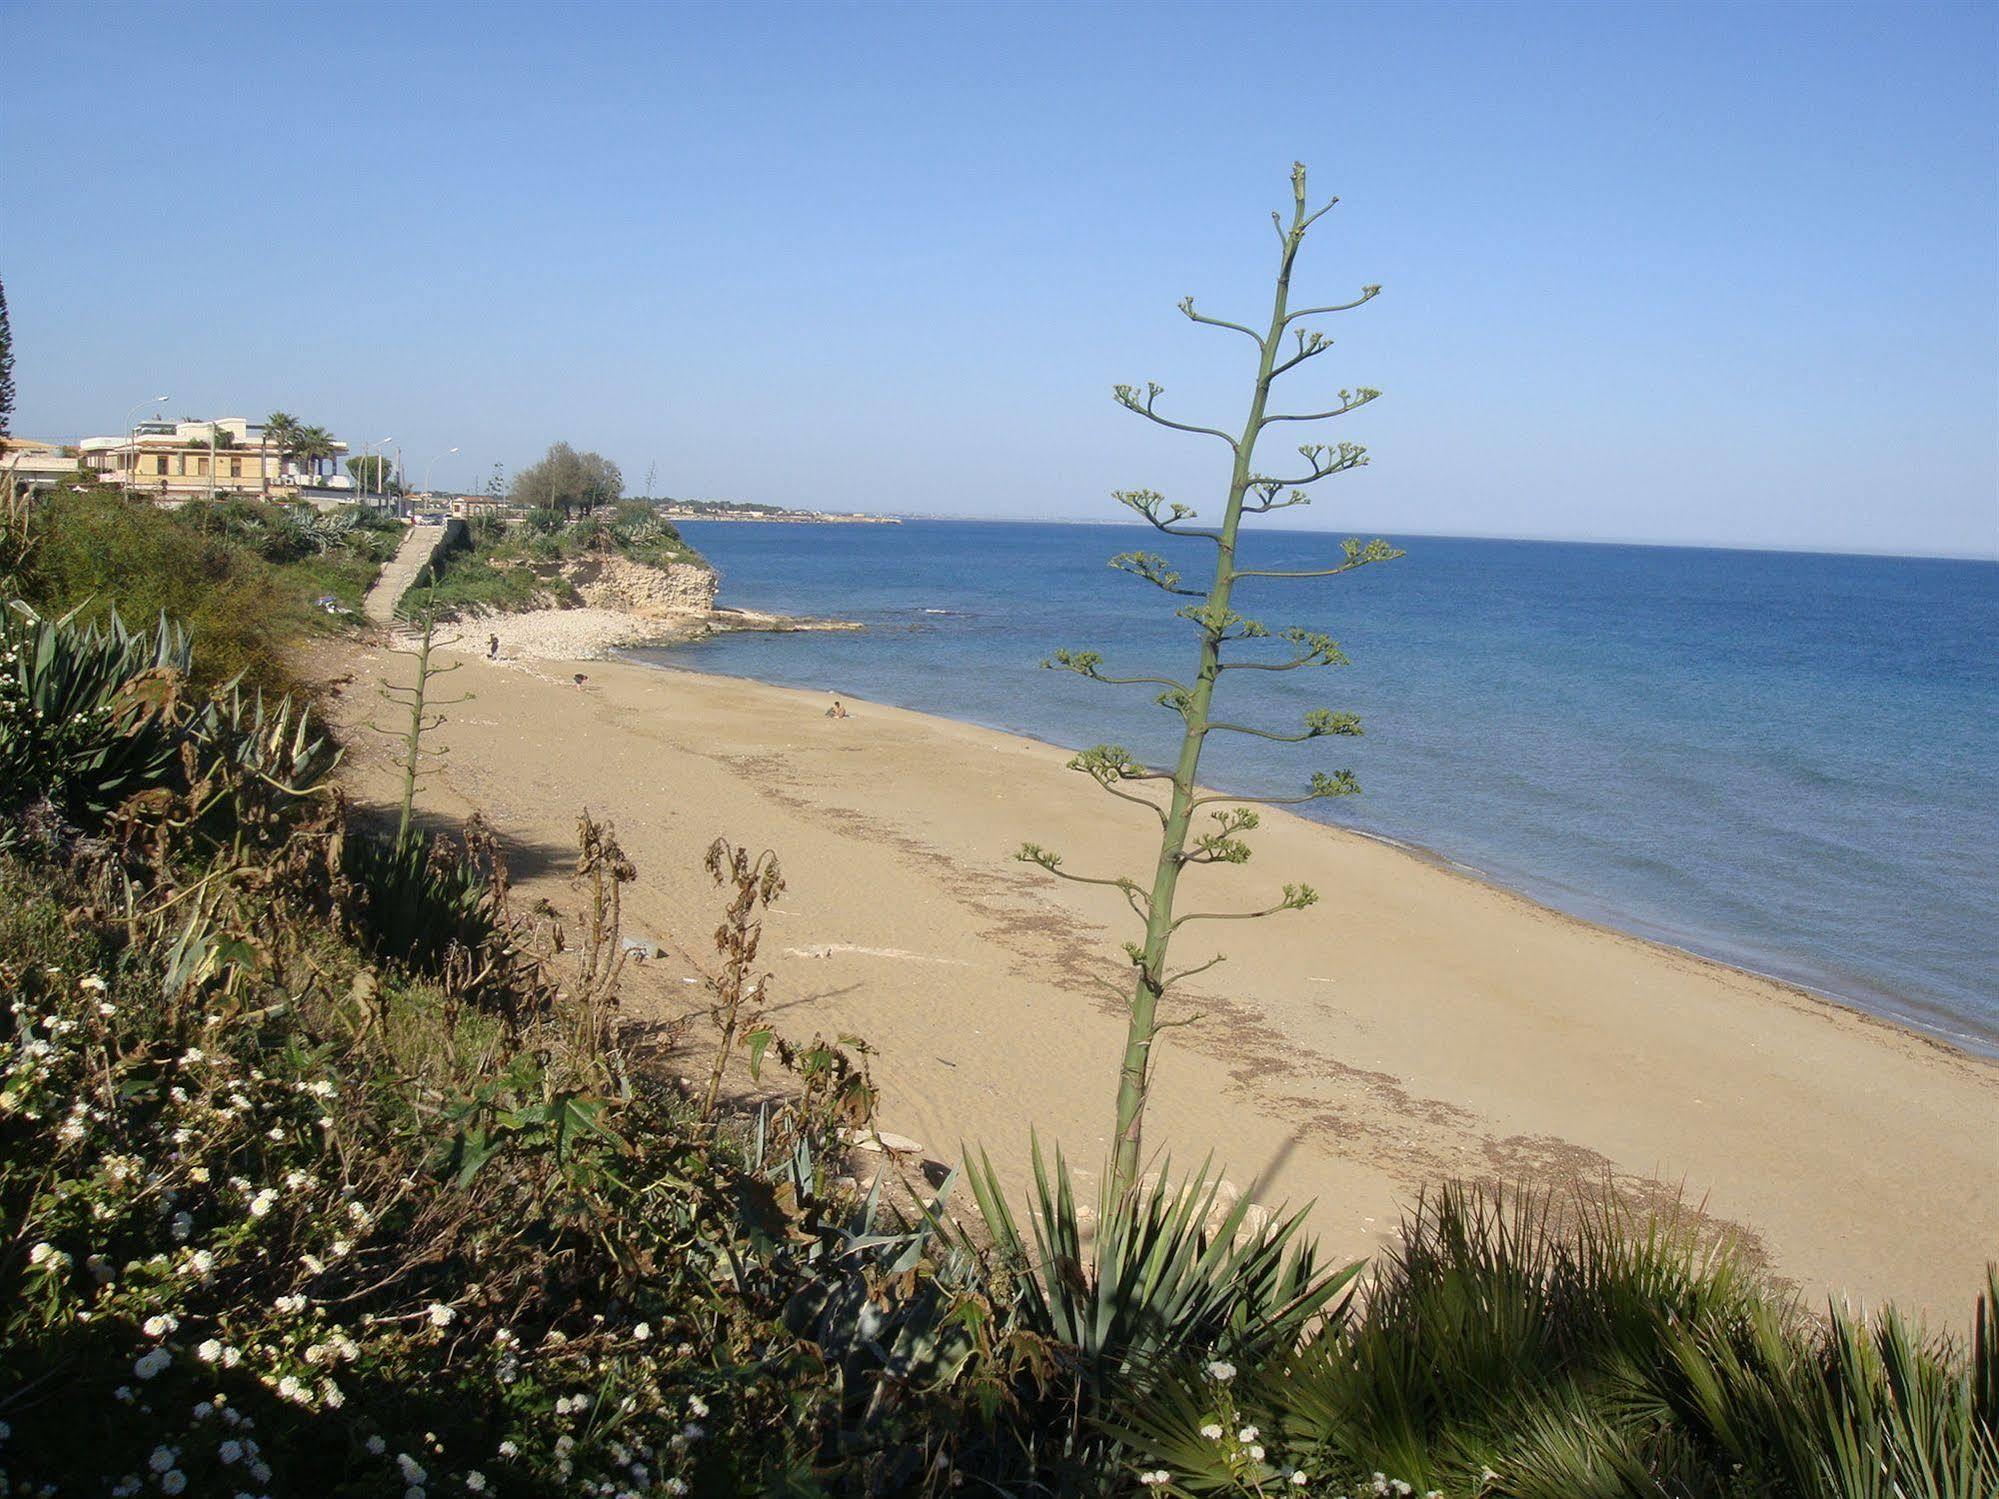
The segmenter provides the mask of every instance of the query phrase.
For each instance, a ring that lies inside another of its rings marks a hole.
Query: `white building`
[[[351,500],[354,483],[339,467],[348,445],[329,438],[324,452],[311,456],[282,451],[269,441],[264,424],[237,417],[208,420],[146,421],[121,436],[86,437],[77,445],[81,464],[107,481],[172,502],[215,495],[305,494],[315,499],[331,491]]]

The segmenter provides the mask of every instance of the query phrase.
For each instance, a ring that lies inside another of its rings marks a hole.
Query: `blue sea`
[[[1232,735],[1211,739],[1202,779],[1233,791],[1290,794],[1316,769],[1353,768],[1365,794],[1307,808],[1310,815],[1418,847],[1564,911],[1804,985],[1982,1053],[1999,1055],[1999,563],[1408,536],[1405,558],[1328,581],[1242,584],[1237,605],[1275,628],[1296,623],[1333,634],[1353,661],[1343,669],[1225,676],[1219,701],[1229,718],[1288,728],[1315,705],[1361,712],[1367,737],[1286,746]],[[1140,689],[1103,687],[1038,664],[1062,645],[1101,650],[1109,673],[1183,675],[1193,654],[1192,627],[1172,617],[1166,596],[1105,566],[1117,551],[1156,549],[1204,585],[1212,549],[1125,526],[922,521],[890,526],[687,523],[685,533],[722,571],[724,604],[861,621],[862,633],[726,635],[686,647],[634,653],[683,667],[814,688],[949,716],[1073,747],[1116,741],[1150,762],[1171,758],[1178,721]],[[1311,568],[1337,559],[1337,536],[1264,530],[1247,542],[1245,566]]]

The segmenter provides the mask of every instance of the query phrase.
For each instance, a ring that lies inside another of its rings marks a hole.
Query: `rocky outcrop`
[[[713,610],[718,581],[716,572],[702,564],[677,562],[662,566],[645,565],[617,555],[590,556],[561,564],[561,574],[587,606],[652,618],[708,614]]]

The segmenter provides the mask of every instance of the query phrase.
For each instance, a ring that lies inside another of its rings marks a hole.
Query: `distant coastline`
[[[790,509],[746,503],[663,501],[657,504],[657,513],[663,519],[697,521],[826,524],[901,525],[901,517],[864,513],[832,513]]]

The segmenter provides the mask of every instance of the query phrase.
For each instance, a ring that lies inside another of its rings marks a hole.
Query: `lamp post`
[[[373,444],[375,461],[371,468],[371,477],[377,497],[386,497],[386,486],[382,468],[383,458],[381,452],[394,438],[386,437]]]
[[[136,482],[137,476],[138,447],[136,430],[138,414],[149,406],[165,403],[172,398],[168,395],[161,395],[137,404],[128,415],[128,433],[131,451],[130,479]]]
[[[438,456],[447,456],[445,455],[435,455],[426,462],[424,473],[423,490],[427,495],[430,490],[430,475]],[[447,449],[447,455],[455,455],[461,450],[455,446]]]

